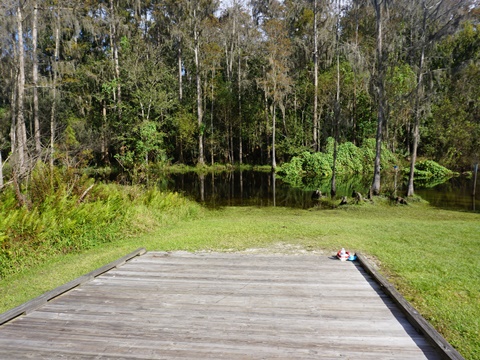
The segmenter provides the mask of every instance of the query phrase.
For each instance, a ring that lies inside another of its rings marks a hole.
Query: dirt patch
[[[267,247],[259,248],[250,248],[245,250],[239,251],[232,250],[228,252],[232,252],[244,254],[283,255],[301,255],[324,256],[329,256],[334,254],[328,251],[315,249],[309,249],[297,244],[291,244],[280,242]]]

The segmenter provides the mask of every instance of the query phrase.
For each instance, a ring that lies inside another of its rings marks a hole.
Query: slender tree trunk
[[[204,157],[203,134],[203,106],[202,102],[201,79],[200,67],[199,50],[199,33],[198,26],[196,16],[196,8],[194,11],[195,24],[194,27],[194,53],[196,72],[196,81],[197,103],[197,107],[198,129],[199,133],[198,138],[198,152],[199,150],[198,159],[198,165],[204,165]]]
[[[381,177],[381,154],[383,131],[383,127],[385,115],[384,114],[384,108],[383,104],[384,100],[380,100],[378,112],[378,117],[376,139],[376,154],[374,162],[374,176],[372,186],[372,195],[380,195]],[[383,85],[380,91],[384,92],[383,91]]]
[[[241,93],[242,89],[241,82],[241,56],[239,53],[238,62],[238,105],[239,127],[239,164],[242,165],[243,161],[243,131],[242,110],[242,98]]]
[[[114,1],[110,0],[110,6],[111,18],[110,31],[111,45],[113,52],[113,62],[115,77],[117,83],[116,96],[115,95],[117,115],[120,123],[122,119],[122,98],[120,78],[120,69],[119,60],[118,43],[117,34],[116,19]]]
[[[10,100],[11,104],[11,127],[10,131],[11,147],[11,154],[16,154],[17,148],[17,134],[16,136],[17,128],[17,109],[18,77],[18,73],[11,68],[11,75],[13,80],[12,83],[12,88]],[[14,57],[17,56],[15,48],[14,49]]]
[[[377,38],[376,40],[377,44],[376,48],[377,66],[377,76],[378,114],[376,140],[376,154],[374,162],[374,173],[371,191],[372,195],[379,195],[381,184],[381,152],[382,146],[383,130],[385,119],[385,100],[384,77],[385,71],[383,61],[383,23],[382,6],[384,5],[384,1],[376,0],[372,0],[376,14],[376,32]]]
[[[314,66],[314,98],[313,121],[313,143],[315,152],[320,150],[318,137],[319,131],[318,106],[318,36],[317,13],[317,0],[314,0],[314,52],[313,56]]]
[[[354,71],[353,92],[352,114],[352,118],[353,138],[353,144],[357,146],[358,145],[357,136],[357,103],[356,105],[357,99],[357,86],[355,77],[356,77],[355,71]]]
[[[331,194],[332,198],[336,196],[336,165],[337,159],[338,137],[339,128],[340,110],[340,69],[338,49],[338,35],[337,37],[337,79],[336,83],[337,83],[335,106],[334,113],[334,144],[333,163],[331,185]],[[337,30],[338,33],[338,27]]]
[[[212,72],[212,77],[211,94],[212,98],[211,102],[210,117],[211,133],[210,137],[211,157],[211,164],[213,167],[214,163],[214,120],[213,122],[214,114],[214,86],[215,72],[216,74],[215,67]]]
[[[357,124],[358,120],[357,111],[357,70],[355,66],[353,68],[353,103],[352,107],[353,127],[353,141],[354,145],[358,145],[357,136]],[[357,51],[358,47],[359,20],[358,11],[358,5],[355,5],[355,51]]]
[[[102,159],[105,164],[109,164],[110,163],[109,156],[107,138],[107,107],[106,100],[103,100],[102,103],[102,130],[101,149]]]
[[[410,171],[407,192],[407,196],[414,196],[414,175],[418,146],[420,137],[419,132],[421,114],[420,103],[423,96],[423,75],[425,59],[426,34],[427,10],[425,0],[422,0],[423,12],[422,30],[421,39],[422,44],[421,53],[417,74],[417,82],[414,115],[415,117],[413,135],[413,143],[411,155]]]
[[[276,138],[275,140],[276,134],[276,105],[275,103],[271,106],[273,106],[272,117],[272,169],[275,170],[276,168],[276,147],[275,149],[276,142]]]
[[[22,9],[19,5],[17,8],[18,54],[18,65],[17,100],[17,110],[16,131],[18,162],[18,171],[20,175],[24,174],[27,169],[26,160],[27,162],[27,148],[26,129],[24,117],[25,78],[25,60],[23,34],[23,20]]]
[[[419,140],[419,119],[417,119],[418,115],[415,115],[415,121],[413,135],[413,142],[411,156],[410,170],[408,183],[407,196],[413,196],[414,194],[414,175],[415,167],[417,156],[417,152]],[[418,109],[416,109],[416,112],[418,112]]]
[[[41,154],[41,138],[39,116],[39,110],[38,87],[38,67],[37,46],[38,32],[37,28],[38,22],[38,9],[37,0],[35,0],[33,6],[32,35],[32,57],[33,67],[32,71],[33,89],[33,106],[34,128],[35,148],[37,157],[40,158]]]
[[[280,109],[282,113],[282,122],[284,130],[284,134],[287,139],[288,137],[288,130],[286,122],[286,109],[282,99],[279,105]]]
[[[119,59],[118,46],[116,36],[115,38],[114,56],[115,68],[115,74],[117,81],[117,106],[118,118],[120,122],[122,119],[122,94],[120,76],[120,70]]]
[[[336,196],[336,168],[338,149],[339,128],[341,107],[340,106],[340,62],[339,45],[340,17],[340,5],[338,0],[336,4],[337,8],[337,12],[335,38],[336,67],[336,95],[334,109],[334,145],[333,164],[331,184],[331,194],[332,198]]]
[[[51,109],[50,130],[50,166],[53,167],[54,163],[54,159],[55,153],[54,149],[56,132],[56,113],[57,91],[58,68],[59,54],[59,46],[60,40],[59,35],[60,31],[59,26],[59,20],[57,17],[56,21],[55,34],[55,48],[54,57],[52,63],[53,76],[52,93],[52,105]],[[56,15],[59,17],[59,14]]]
[[[180,38],[179,41],[177,53],[178,69],[179,89],[179,97],[180,103],[183,99],[183,72],[182,65],[183,61],[182,60],[182,42]]]
[[[270,141],[269,140],[269,117],[268,96],[268,90],[266,82],[265,81],[263,90],[264,92],[264,100],[265,130],[265,135],[266,155],[267,161],[270,160],[271,153],[269,150]],[[264,66],[263,67],[263,78],[266,78],[266,70]],[[262,157],[262,163],[263,161],[263,155]]]

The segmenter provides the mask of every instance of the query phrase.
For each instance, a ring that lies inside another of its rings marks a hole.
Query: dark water
[[[325,194],[330,194],[330,179],[312,179],[303,184],[301,188],[291,186],[281,180],[278,175],[270,173],[251,171],[240,171],[201,175],[192,172],[183,174],[170,174],[158,184],[163,189],[179,192],[209,207],[236,206],[277,206],[297,208],[309,208],[314,206],[315,202],[311,200],[312,190],[319,189]],[[477,181],[476,197],[475,202],[472,196],[473,180],[465,177],[455,177],[444,183],[429,188],[416,186],[416,194],[437,207],[461,211],[480,211],[480,181]],[[353,190],[366,194],[370,185],[371,180],[353,176],[337,180],[337,198],[344,196],[350,197]],[[386,189],[394,189],[395,181],[393,177],[384,176],[382,187]],[[403,195],[406,190],[406,184],[401,180],[397,179],[397,195]]]

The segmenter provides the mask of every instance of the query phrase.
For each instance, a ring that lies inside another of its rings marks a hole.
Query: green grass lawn
[[[72,254],[53,259],[44,264],[2,280],[0,284],[0,312],[5,311],[78,276],[86,273],[124,255],[139,247],[144,247],[148,250],[188,250],[237,251],[253,248],[271,248],[277,244],[290,244],[308,251],[322,251],[327,255],[335,254],[342,246],[351,251],[361,252],[373,259],[381,271],[442,335],[467,359],[480,359],[480,215],[435,209],[419,202],[406,206],[392,206],[379,199],[376,205],[367,204],[345,207],[332,210],[316,209],[305,210],[278,208],[231,207],[218,210],[205,210],[196,220],[164,222],[162,226],[147,234],[119,239],[113,243],[105,244],[81,254]]]

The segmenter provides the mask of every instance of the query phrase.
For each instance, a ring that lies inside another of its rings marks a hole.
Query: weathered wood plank
[[[23,315],[35,310],[49,301],[61,295],[78,286],[87,282],[121,264],[123,264],[134,257],[144,254],[147,251],[143,248],[140,248],[129,254],[87,274],[79,277],[69,282],[35,298],[28,302],[12,309],[0,315],[0,325],[1,325],[21,315]]]
[[[113,268],[47,303],[26,316],[18,317],[0,327],[0,358],[17,359],[40,358],[101,359],[213,359],[217,358],[238,359],[327,359],[337,358],[374,359],[440,359],[439,355],[411,325],[392,301],[380,291],[378,286],[357,264],[341,262],[318,256],[272,256],[233,254],[147,253],[130,261],[119,268]]]

